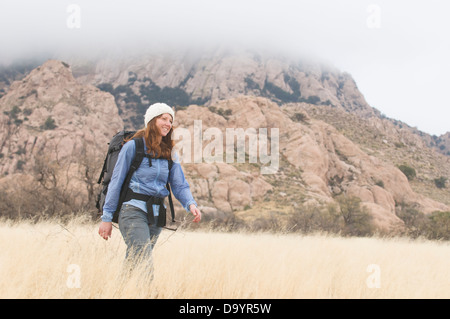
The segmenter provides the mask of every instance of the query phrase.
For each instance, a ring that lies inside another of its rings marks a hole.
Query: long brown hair
[[[161,117],[162,115],[159,116],[154,118],[148,123],[146,128],[138,130],[133,136],[126,140],[127,141],[131,140],[135,138],[140,138],[144,137],[144,140],[147,147],[147,153],[157,158],[171,159],[171,155],[174,144],[171,137],[173,130],[173,125],[170,130],[166,136],[161,136],[156,126],[156,122],[157,118]]]

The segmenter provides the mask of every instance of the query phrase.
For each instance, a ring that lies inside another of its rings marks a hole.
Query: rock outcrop
[[[401,220],[395,215],[395,208],[398,203],[406,203],[414,205],[427,214],[437,210],[449,210],[448,206],[415,193],[412,189],[406,177],[397,167],[365,153],[354,143],[328,124],[322,121],[313,119],[303,113],[303,123],[292,120],[291,114],[267,98],[241,97],[215,103],[210,109],[193,105],[182,111],[177,111],[177,122],[180,127],[189,127],[193,136],[194,120],[201,121],[203,130],[213,127],[223,131],[225,137],[225,128],[279,128],[280,157],[286,160],[280,166],[276,174],[287,187],[294,184],[292,179],[283,173],[290,167],[299,173],[302,186],[297,188],[297,196],[291,196],[291,201],[302,204],[306,203],[319,205],[332,202],[335,195],[344,194],[360,198],[362,202],[372,213],[375,223],[378,227],[387,229],[401,225]],[[216,208],[225,212],[242,209],[243,205],[251,205],[256,188],[263,198],[268,191],[280,193],[272,177],[250,168],[239,170],[230,167],[233,163],[192,164],[188,170],[188,175],[201,177],[193,179],[194,189],[199,197],[216,204]],[[282,193],[279,197],[279,205],[292,206],[292,202],[287,202]],[[220,110],[225,116],[210,112]],[[304,112],[300,107],[297,112]]]
[[[80,69],[77,78],[84,83],[93,84],[113,94],[119,107],[124,113],[125,126],[135,127],[140,125],[140,121],[135,120],[134,115],[142,115],[146,104],[159,100],[174,106],[186,106],[192,104],[211,106],[218,101],[234,98],[243,95],[261,97],[265,97],[279,104],[305,102],[320,105],[329,105],[368,117],[376,115],[380,113],[368,105],[351,75],[327,65],[278,57],[272,55],[246,51],[231,51],[219,49],[200,54],[189,52],[154,53],[119,59],[106,57],[91,66],[90,71],[83,71],[84,67],[75,65],[74,70]]]
[[[100,161],[110,137],[124,126],[120,117],[113,97],[93,86],[81,84],[74,79],[69,65],[60,61],[50,60],[32,71],[23,80],[12,82],[7,94],[0,99],[0,155],[0,175],[9,177],[3,180],[4,183],[22,179],[22,175],[33,176],[48,188],[50,183],[55,187],[65,188],[67,192],[80,193],[80,201],[87,197],[86,178],[92,185],[94,176],[98,174]],[[50,180],[44,181],[44,176],[51,168],[51,176],[45,176]]]

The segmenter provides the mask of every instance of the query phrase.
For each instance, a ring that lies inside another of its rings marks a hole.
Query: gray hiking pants
[[[127,247],[126,252],[126,260],[133,263],[139,261],[146,262],[152,269],[152,251],[157,240],[161,232],[162,228],[155,225],[150,225],[148,223],[147,213],[132,205],[124,204],[121,209],[119,217],[119,228]],[[157,223],[157,216],[155,216],[155,224]]]

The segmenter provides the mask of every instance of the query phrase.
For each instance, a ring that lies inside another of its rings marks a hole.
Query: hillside
[[[79,84],[73,77],[69,65],[61,61],[49,60],[26,75],[22,80],[13,82],[6,93],[0,100],[0,175],[0,187],[2,191],[2,214],[7,215],[32,216],[42,214],[52,215],[58,210],[76,209],[86,206],[89,201],[93,201],[95,180],[98,175],[100,158],[105,155],[103,150],[111,135],[123,126],[112,96],[92,86]]]
[[[363,119],[356,115],[328,107],[321,107],[303,103],[301,104],[288,104],[282,107],[291,116],[298,112],[307,112],[308,116],[324,121],[336,128],[342,134],[361,147],[363,151],[370,155],[381,159],[395,166],[406,165],[415,169],[417,176],[408,182],[415,191],[441,202],[450,205],[450,187],[438,188],[434,180],[443,177],[450,178],[450,158],[434,149],[429,148],[425,134],[401,122],[386,118],[379,118]]]
[[[288,102],[306,102],[319,105],[330,105],[367,117],[376,115],[377,111],[367,104],[351,76],[332,67],[308,61],[298,61],[257,52],[216,49],[210,52],[194,53],[189,51],[172,53],[146,54],[119,59],[106,57],[98,62],[77,67],[77,62],[73,63],[74,74],[79,81],[94,85],[113,94],[122,113],[133,111],[139,115],[145,113],[145,107],[150,101],[161,100],[173,106],[184,106],[195,104],[208,106],[218,101],[245,95],[265,97],[281,105]],[[125,115],[125,125],[141,125],[131,115]]]
[[[369,106],[351,75],[332,66],[314,61],[251,51],[242,51],[219,48],[214,50],[200,52],[186,51],[151,53],[143,53],[126,57],[106,56],[100,59],[85,60],[74,58],[66,60],[70,65],[75,78],[81,83],[93,85],[113,95],[126,128],[137,128],[141,126],[141,117],[150,101],[162,101],[174,106],[186,106],[193,104],[209,106],[216,101],[246,95],[250,96],[265,97],[280,105],[288,103],[299,103],[303,102],[320,106],[329,106],[363,118],[386,119],[378,110]],[[0,66],[0,97],[5,94],[13,81],[20,80],[30,71],[42,63],[36,59],[16,63],[6,66]],[[432,136],[409,126],[400,119],[387,119],[397,127],[417,136],[429,147],[445,155],[450,156],[450,132],[439,136]]]
[[[323,121],[311,118],[306,114],[302,121],[297,121],[291,112],[293,107],[297,112],[304,112],[301,104],[289,108],[281,107],[265,98],[242,97],[215,103],[213,107],[207,109],[193,105],[184,110],[177,112],[177,120],[179,127],[189,127],[193,135],[193,120],[200,120],[205,131],[208,127],[221,128],[279,128],[279,140],[280,162],[277,174],[261,174],[261,163],[215,163],[191,164],[186,168],[192,181],[197,196],[205,206],[220,207],[222,212],[242,211],[238,214],[243,217],[254,214],[252,210],[247,211],[243,208],[257,207],[256,211],[272,211],[272,217],[283,219],[288,215],[309,205],[320,206],[335,202],[334,197],[341,194],[360,198],[364,206],[370,210],[377,226],[382,229],[394,229],[403,223],[396,215],[396,207],[402,203],[415,206],[424,213],[430,213],[436,210],[448,210],[448,206],[419,194],[412,189],[406,177],[396,166],[380,157],[370,155],[332,126]],[[222,114],[230,114],[226,116],[215,113],[220,109]],[[266,191],[256,194],[255,189]],[[257,188],[252,185],[258,183]],[[202,146],[206,148],[207,142]],[[448,200],[448,195],[443,195]],[[269,204],[274,203],[275,207]]]
[[[384,115],[368,104],[351,75],[332,66],[315,61],[275,55],[261,52],[235,50],[219,48],[201,53],[190,51],[151,53],[125,57],[105,57],[97,61],[69,61],[72,66],[75,77],[83,83],[94,85],[113,95],[126,128],[137,128],[141,126],[140,119],[150,101],[162,101],[174,106],[186,106],[193,104],[209,106],[218,101],[237,97],[242,95],[264,97],[280,105],[288,103],[305,103],[321,106],[329,106],[334,109],[342,110],[365,119],[386,119]],[[400,119],[387,119],[398,127],[403,127],[403,136],[407,131],[421,138],[428,148],[432,148],[445,155],[450,156],[450,133],[439,136],[432,136],[409,126]]]

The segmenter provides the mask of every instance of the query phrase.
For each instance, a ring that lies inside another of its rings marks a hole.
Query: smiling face
[[[156,119],[156,126],[160,135],[164,137],[167,135],[172,127],[172,117],[170,114],[166,113],[164,114],[163,114]]]

